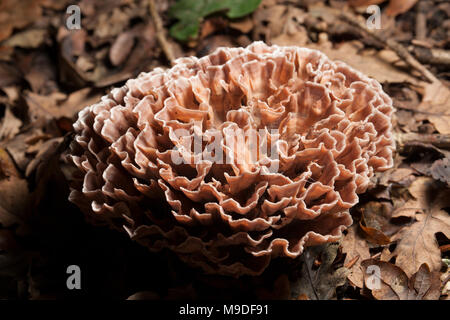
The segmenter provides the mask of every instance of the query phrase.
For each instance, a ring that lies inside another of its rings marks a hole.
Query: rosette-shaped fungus
[[[294,258],[300,255],[305,247],[338,240],[344,229],[353,223],[348,209],[358,202],[357,194],[365,191],[374,172],[391,167],[394,146],[391,130],[392,102],[378,83],[343,63],[331,61],[319,51],[296,47],[267,46],[259,41],[245,48],[220,48],[204,58],[180,58],[169,71],[158,68],[128,81],[123,87],[114,89],[98,103],[82,110],[74,126],[76,134],[68,157],[77,169],[73,177],[70,200],[79,206],[91,222],[126,231],[131,238],[155,251],[168,248],[189,264],[203,268],[206,272],[237,276],[260,274],[274,257],[285,256]]]

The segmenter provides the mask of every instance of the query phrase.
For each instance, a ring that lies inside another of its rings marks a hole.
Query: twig
[[[430,144],[438,148],[450,150],[450,135],[446,134],[429,134],[407,133],[395,133],[394,137],[397,143],[397,150],[403,150],[407,145],[419,142],[425,144]]]
[[[173,65],[175,58],[170,46],[165,36],[163,24],[161,19],[156,9],[155,3],[154,0],[149,0],[149,7],[151,16],[155,27],[157,39],[166,57],[170,63],[172,65]]]
[[[408,52],[408,50],[399,43],[394,40],[390,39],[385,39],[381,36],[368,29],[364,26],[358,22],[352,17],[345,13],[341,13],[340,18],[349,24],[355,27],[361,31],[365,34],[377,41],[381,43],[392,50],[402,59],[410,66],[418,71],[431,83],[436,82],[440,82],[435,76],[418,61]]]
[[[450,52],[449,50],[437,49],[432,49],[421,47],[414,47],[413,52],[416,57],[420,62],[428,64],[432,64],[444,66],[450,66]]]
[[[415,29],[415,33],[416,39],[420,40],[422,41],[426,39],[427,31],[426,19],[425,10],[425,4],[423,1],[419,1],[417,5],[416,24]]]

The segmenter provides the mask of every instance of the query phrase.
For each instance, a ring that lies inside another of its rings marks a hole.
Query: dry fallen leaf
[[[24,0],[20,1],[12,0],[3,0],[0,4],[0,41],[8,38],[12,33],[15,28],[23,28],[34,21],[40,18],[42,13],[42,9],[41,6],[44,0]]]
[[[450,134],[450,89],[440,82],[434,82],[436,83],[426,84],[425,86],[425,90],[423,98],[422,103],[417,107],[418,111],[421,111],[428,115],[428,119],[435,127],[441,134]]]
[[[405,272],[399,267],[388,262],[380,261],[373,259],[368,259],[361,263],[364,270],[365,284],[368,289],[371,290],[373,296],[378,300],[437,300],[440,295],[440,285],[439,272],[431,272],[427,264],[423,264],[419,267],[418,271],[409,278]]]
[[[8,153],[5,149],[1,148],[0,149],[0,179],[8,178],[12,176],[19,177],[20,175],[13,161]]]
[[[9,227],[17,224],[21,225],[29,213],[29,201],[30,197],[27,180],[13,176],[12,177],[0,180],[0,224],[4,227]]]
[[[387,0],[349,0],[349,5],[356,7],[365,6],[367,6],[375,4],[379,4]]]
[[[43,44],[46,39],[48,39],[48,33],[46,29],[31,29],[18,33],[14,34],[14,35],[6,40],[3,44],[7,46],[13,47],[28,48],[36,48]]]
[[[8,139],[14,137],[19,131],[20,126],[21,128],[22,122],[22,121],[15,117],[13,113],[11,111],[9,107],[7,107],[3,118],[0,122],[0,140],[4,139]]]
[[[253,29],[254,25],[254,23],[250,16],[246,16],[246,17],[238,19],[235,20],[230,22],[229,25],[232,28],[238,30],[243,33],[247,33],[251,31]]]
[[[422,213],[415,213],[416,222],[402,228],[398,233],[393,236],[391,240],[397,241],[397,245],[394,251],[389,255],[389,259],[396,256],[396,265],[404,270],[409,277],[416,272],[423,263],[427,263],[432,271],[438,271],[441,267],[441,254],[435,234],[441,232],[448,238],[450,238],[450,217],[448,213],[442,209],[450,206],[450,201],[447,190],[438,187],[433,179],[425,177],[419,177],[411,186],[409,191],[417,200],[416,204]]]
[[[370,227],[365,226],[364,215],[362,215],[359,225],[362,231],[364,232],[367,239],[370,242],[377,245],[386,245],[390,243],[391,241],[389,237],[385,235],[382,231],[376,228]]]
[[[302,46],[309,42],[309,39],[307,31],[305,27],[301,25],[304,21],[306,14],[304,11],[294,7],[291,7],[285,14],[282,18],[282,21],[278,21],[278,23],[282,23],[281,33],[277,35],[272,33],[270,43],[282,46],[289,46],[293,45]]]
[[[388,7],[386,9],[386,13],[388,16],[392,16],[394,17],[400,14],[404,13],[408,11],[416,4],[418,0],[390,0]]]
[[[272,38],[282,34],[283,27],[286,20],[286,15],[288,11],[288,6],[282,5],[277,5],[265,7],[264,3],[253,13],[253,19],[255,27],[253,29],[253,36],[254,40],[260,40],[264,39],[268,42],[270,42]]]
[[[441,159],[434,162],[430,169],[431,174],[434,179],[439,180],[445,183],[449,186],[450,186],[450,162],[449,158],[443,158],[445,159]]]
[[[405,82],[415,84],[419,81],[416,78],[412,76],[410,72],[407,72],[395,67],[390,63],[385,61],[375,53],[368,51],[369,52],[360,51],[361,45],[360,41],[350,41],[344,43],[337,48],[329,48],[328,46],[324,46],[320,44],[309,44],[305,46],[323,51],[331,60],[340,60],[348,64],[356,69],[377,80],[381,83],[387,82],[394,83],[401,83]]]
[[[19,83],[21,80],[21,76],[22,76],[18,68],[14,65],[8,63],[4,61],[0,61],[0,87],[4,87],[13,85]]]
[[[109,58],[113,66],[117,66],[122,64],[130,53],[135,41],[135,34],[132,32],[124,32],[119,35],[113,43],[110,49],[109,54]]]
[[[62,117],[71,118],[79,112],[83,108],[96,102],[100,99],[101,94],[90,88],[85,88],[73,92],[68,96],[60,92],[55,92],[47,96],[41,95],[31,92],[26,93],[25,98],[30,109],[30,113],[38,117],[60,118]]]
[[[346,253],[344,264],[350,271],[348,277],[352,284],[360,288],[362,288],[364,284],[364,275],[361,266],[362,261],[370,258],[369,247],[365,239],[360,236],[357,229],[358,226],[356,224],[348,229],[348,233],[344,237],[341,244],[343,253]]]
[[[396,16],[400,14],[404,13],[411,9],[416,3],[419,0],[390,0],[388,5],[386,9],[386,14],[389,16]],[[348,0],[349,4],[354,7],[361,7],[380,4],[387,0]]]
[[[371,242],[376,244],[383,245],[390,243],[389,238],[399,230],[400,226],[391,222],[394,211],[393,207],[391,203],[387,201],[369,201],[362,206],[362,215],[360,223],[362,229],[367,235],[367,233],[372,236]]]
[[[324,300],[331,299],[335,296],[337,287],[344,285],[349,272],[348,268],[342,267],[334,270],[333,263],[337,255],[339,244],[337,243],[330,244],[306,248],[302,256],[303,263],[301,271],[301,276],[299,282],[294,288],[294,296],[306,295],[310,300]],[[320,266],[317,268],[313,267],[316,260],[320,260]]]

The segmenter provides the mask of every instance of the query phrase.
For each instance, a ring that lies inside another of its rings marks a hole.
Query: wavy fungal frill
[[[125,86],[113,90],[99,102],[82,110],[74,126],[76,135],[67,158],[76,166],[71,188],[70,200],[79,206],[92,223],[105,225],[128,232],[131,238],[155,251],[167,248],[191,265],[203,268],[206,272],[237,276],[245,274],[256,275],[264,271],[272,258],[280,256],[298,257],[305,247],[338,240],[344,229],[353,222],[348,210],[359,201],[357,194],[365,191],[374,172],[385,170],[391,166],[394,146],[391,130],[392,102],[378,83],[343,63],[331,61],[319,51],[296,47],[267,46],[260,41],[245,48],[221,48],[202,58],[191,57],[178,59],[169,71],[158,68],[128,81]],[[256,140],[247,135],[239,140],[237,133],[256,133]],[[254,157],[247,152],[256,146]]]

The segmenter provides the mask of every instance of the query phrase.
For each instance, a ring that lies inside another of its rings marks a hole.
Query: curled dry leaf
[[[437,185],[433,179],[424,177],[419,177],[411,186],[409,190],[412,195],[417,199],[416,203],[420,209],[420,213],[415,213],[416,222],[402,228],[398,233],[393,236],[391,240],[397,241],[397,245],[395,249],[387,258],[396,257],[396,265],[403,269],[409,277],[416,272],[423,263],[427,263],[432,271],[438,271],[441,267],[441,254],[435,234],[441,232],[448,238],[450,238],[450,216],[443,208],[450,207],[450,200],[448,196],[448,191]],[[411,210],[419,211],[416,209],[412,208]]]
[[[414,172],[415,171],[409,168],[395,168],[390,170],[381,176],[380,184],[385,185],[389,185],[389,183],[394,183],[398,185],[409,185],[410,180]]]
[[[135,41],[135,36],[133,32],[124,32],[119,35],[114,42],[111,47],[109,53],[109,58],[113,66],[117,66],[122,64],[130,53]]]
[[[381,245],[386,245],[390,243],[391,241],[389,237],[385,235],[382,231],[376,228],[366,226],[365,223],[364,214],[363,214],[360,221],[359,225],[361,229],[364,233],[368,241],[374,244]]]
[[[449,186],[450,186],[450,162],[449,158],[446,158],[435,161],[431,167],[430,171],[433,178],[437,180],[439,180],[445,183]]]
[[[380,261],[373,259],[368,259],[361,263],[364,273],[365,286],[371,291],[373,296],[379,300],[435,300],[439,299],[440,293],[440,283],[439,272],[431,272],[427,264],[423,264],[419,267],[418,271],[409,278],[405,272],[399,267],[388,262]]]
[[[361,209],[363,214],[362,215],[361,224],[367,228],[376,229],[376,232],[380,233],[379,237],[381,237],[380,241],[385,242],[384,244],[390,243],[389,238],[399,230],[400,226],[393,224],[391,220],[393,217],[392,215],[394,211],[393,207],[391,203],[387,201],[371,201],[363,205]]]
[[[4,139],[8,139],[13,137],[18,133],[20,128],[22,125],[22,121],[15,117],[13,113],[11,111],[9,107],[7,107],[3,118],[0,123],[0,140]]]

